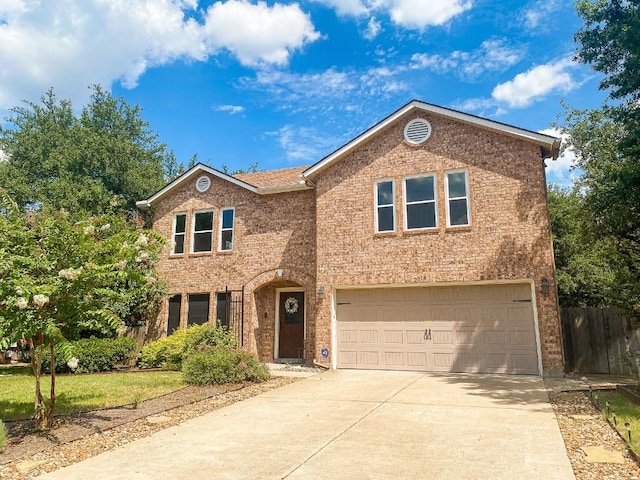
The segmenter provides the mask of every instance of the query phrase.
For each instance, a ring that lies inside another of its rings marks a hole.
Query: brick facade
[[[168,281],[171,294],[200,293],[245,288],[245,345],[263,360],[274,359],[276,293],[279,288],[298,287],[306,292],[306,360],[321,359],[321,349],[331,347],[335,288],[348,286],[401,285],[431,285],[518,280],[531,282],[534,287],[543,369],[557,371],[563,368],[554,268],[541,147],[530,140],[428,111],[410,111],[346,152],[344,156],[313,176],[308,189],[260,195],[209,173],[213,185],[206,193],[198,193],[194,187],[196,177],[182,184],[154,204],[154,229],[167,238],[171,238],[174,213],[185,212],[189,223],[195,210],[214,209],[214,253],[203,254],[165,255],[159,263],[160,276]],[[403,228],[403,177],[419,174],[435,174],[438,227],[429,231],[409,232]],[[445,175],[450,170],[464,170],[468,173],[471,222],[469,227],[446,227]],[[396,228],[392,233],[375,234],[374,191],[376,179],[394,179]],[[236,211],[234,249],[231,253],[217,253],[219,208],[234,207]],[[404,140],[403,129],[409,120],[419,117],[429,121],[434,132],[424,144],[415,147]],[[543,277],[552,284],[549,293],[539,292]],[[167,320],[166,308],[157,320],[160,333]],[[182,322],[186,319],[187,301],[183,301]],[[209,319],[216,318],[212,300]],[[251,184],[251,174],[241,178]]]

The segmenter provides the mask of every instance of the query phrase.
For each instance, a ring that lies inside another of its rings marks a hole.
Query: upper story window
[[[388,232],[395,231],[395,190],[393,180],[381,180],[376,182],[375,187],[375,212],[376,232]]]
[[[201,211],[194,213],[194,222],[192,242],[192,252],[196,253],[199,252],[212,252],[213,218],[213,211]]]
[[[187,213],[180,213],[175,215],[174,214],[173,245],[172,254],[183,254],[185,251],[186,227],[186,223]]]
[[[230,251],[233,249],[234,223],[235,212],[234,208],[226,208],[221,210],[220,227],[220,232],[219,251]]]
[[[436,189],[436,182],[435,175],[426,175],[422,176],[404,178],[404,192],[405,214],[404,218],[406,230],[413,230],[433,228],[437,228],[437,209],[435,193]]]
[[[471,220],[469,206],[468,172],[464,171],[454,171],[445,173],[445,187],[447,207],[447,226],[466,226],[471,224]]]

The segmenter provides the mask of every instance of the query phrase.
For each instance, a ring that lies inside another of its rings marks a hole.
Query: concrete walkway
[[[330,371],[232,405],[72,466],[40,477],[44,480],[92,479],[298,479],[525,479],[574,479],[563,441],[541,379],[533,377],[474,375],[439,375],[404,372]]]

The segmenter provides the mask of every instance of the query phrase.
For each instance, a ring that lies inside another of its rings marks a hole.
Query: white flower
[[[83,233],[86,235],[93,235],[95,232],[95,227],[92,225],[88,225],[83,228]]]
[[[70,268],[65,270],[65,269],[59,271],[58,274],[59,276],[68,280],[73,280],[77,278],[81,272],[82,271],[82,267],[81,267],[77,269]]]
[[[27,300],[23,297],[21,297],[17,300],[16,304],[20,310],[23,310],[27,308],[28,304]]]
[[[79,360],[75,357],[72,357],[67,363],[67,366],[72,370],[78,369],[77,368],[79,364]]]
[[[139,263],[148,259],[149,258],[149,254],[146,252],[141,252],[135,259],[136,262]]]
[[[49,302],[49,298],[45,295],[40,294],[37,294],[33,296],[33,301],[35,305],[41,308]]]
[[[127,261],[126,260],[122,260],[118,262],[117,261],[116,265],[119,270],[123,270],[125,269],[127,265]]]
[[[141,233],[135,243],[136,246],[146,247],[148,244],[148,238],[146,235],[142,234]]]
[[[17,287],[16,289],[16,293],[19,295],[22,295],[23,293],[23,291],[21,287]]]
[[[107,223],[107,224],[102,225],[100,228],[100,230],[104,232],[104,231],[108,231],[111,227],[111,225]]]

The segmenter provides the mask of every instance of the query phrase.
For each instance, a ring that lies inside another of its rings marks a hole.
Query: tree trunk
[[[31,366],[34,374],[35,382],[35,394],[34,413],[33,418],[35,422],[35,427],[39,429],[47,429],[47,424],[45,410],[46,405],[45,404],[41,389],[41,369],[44,351],[43,346],[43,334],[38,334],[33,338],[28,339],[31,352]]]
[[[55,395],[55,383],[56,377],[55,366],[56,362],[54,341],[50,341],[50,371],[51,379],[50,396],[50,400],[48,412],[46,418],[47,428],[51,427],[53,424],[55,409],[56,396]]]

